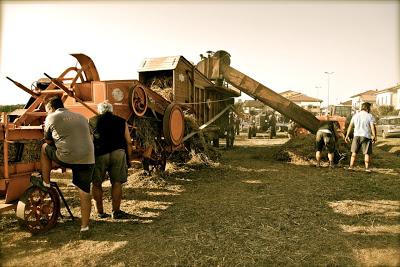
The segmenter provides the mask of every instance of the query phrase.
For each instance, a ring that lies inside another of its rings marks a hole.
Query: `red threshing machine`
[[[0,212],[17,208],[17,215],[23,219],[30,232],[41,232],[47,230],[55,225],[60,214],[60,197],[65,201],[56,183],[52,182],[50,190],[43,187],[41,180],[33,173],[40,172],[40,150],[43,143],[43,124],[47,114],[44,107],[47,98],[57,95],[60,96],[66,108],[79,113],[89,118],[97,114],[97,104],[107,100],[113,105],[113,113],[123,118],[128,122],[133,142],[134,159],[142,162],[145,169],[150,170],[157,169],[164,170],[168,154],[182,147],[182,143],[184,132],[184,117],[180,105],[170,102],[152,90],[146,87],[137,80],[117,80],[101,81],[96,68],[91,58],[83,54],[71,54],[79,61],[80,67],[69,67],[57,77],[53,78],[46,74],[47,79],[41,79],[30,89],[19,83],[7,77],[13,83],[31,96],[25,108],[11,114],[3,114],[0,124],[0,148],[2,159],[0,166],[0,195],[3,199],[0,208]],[[151,144],[145,144],[139,134],[141,130],[136,124],[139,119],[147,121],[158,130],[153,137]],[[72,214],[66,206],[71,216]]]

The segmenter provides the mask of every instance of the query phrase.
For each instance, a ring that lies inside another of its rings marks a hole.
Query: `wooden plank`
[[[47,116],[47,112],[27,112],[25,113],[29,116],[39,117],[43,117]]]
[[[8,141],[27,140],[39,140],[43,138],[44,137],[43,130],[41,129],[30,129],[20,128],[16,128],[14,129],[9,129],[8,132],[7,139]]]
[[[8,204],[4,203],[0,203],[0,213],[11,210],[16,210],[17,206],[17,204],[12,203]]]

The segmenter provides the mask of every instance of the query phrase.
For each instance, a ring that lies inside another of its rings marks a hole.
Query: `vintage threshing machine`
[[[206,76],[192,63],[182,56],[169,56],[171,57],[151,58],[146,58],[139,67],[139,81],[147,87],[156,91],[172,102],[179,103],[185,110],[189,114],[193,114],[200,126],[200,131],[202,131],[206,139],[213,142],[214,146],[219,146],[219,138],[226,138],[226,142],[227,146],[232,146],[234,139],[234,131],[231,111],[234,103],[234,97],[240,96],[240,91],[233,87],[229,86],[220,79],[210,79]],[[186,140],[196,133],[188,133],[183,140]]]
[[[145,86],[137,80],[119,80],[101,81],[93,61],[87,56],[83,54],[72,54],[80,64],[80,68],[76,67],[67,68],[62,74],[55,78],[45,74],[47,79],[41,79],[30,89],[8,77],[14,84],[32,96],[25,107],[12,115],[3,114],[0,129],[1,162],[0,171],[0,195],[4,197],[0,207],[0,211],[16,208],[16,200],[23,198],[24,202],[21,209],[17,211],[24,220],[30,231],[35,232],[45,231],[55,224],[60,213],[60,206],[59,195],[63,196],[56,183],[52,183],[51,189],[47,190],[41,186],[41,182],[37,179],[31,180],[32,173],[40,171],[40,150],[43,143],[43,125],[46,115],[44,104],[47,98],[56,95],[60,96],[66,108],[79,113],[89,118],[97,114],[97,104],[107,100],[113,105],[114,114],[127,120],[133,142],[135,159],[142,162],[146,170],[164,169],[168,154],[182,147],[182,143],[184,132],[184,119],[183,112],[180,106],[169,101]],[[143,142],[147,135],[142,133],[143,122],[151,125],[153,130],[151,142]]]

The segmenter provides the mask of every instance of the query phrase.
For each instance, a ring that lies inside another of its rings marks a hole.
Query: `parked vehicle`
[[[383,117],[378,120],[377,127],[377,135],[382,136],[383,140],[384,139],[388,137],[396,137],[396,136],[400,137],[400,116],[389,116],[387,117]]]

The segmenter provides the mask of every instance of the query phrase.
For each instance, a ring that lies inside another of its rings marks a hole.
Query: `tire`
[[[213,141],[213,147],[214,147],[218,148],[219,146],[219,138],[217,137],[218,138],[214,138]]]

